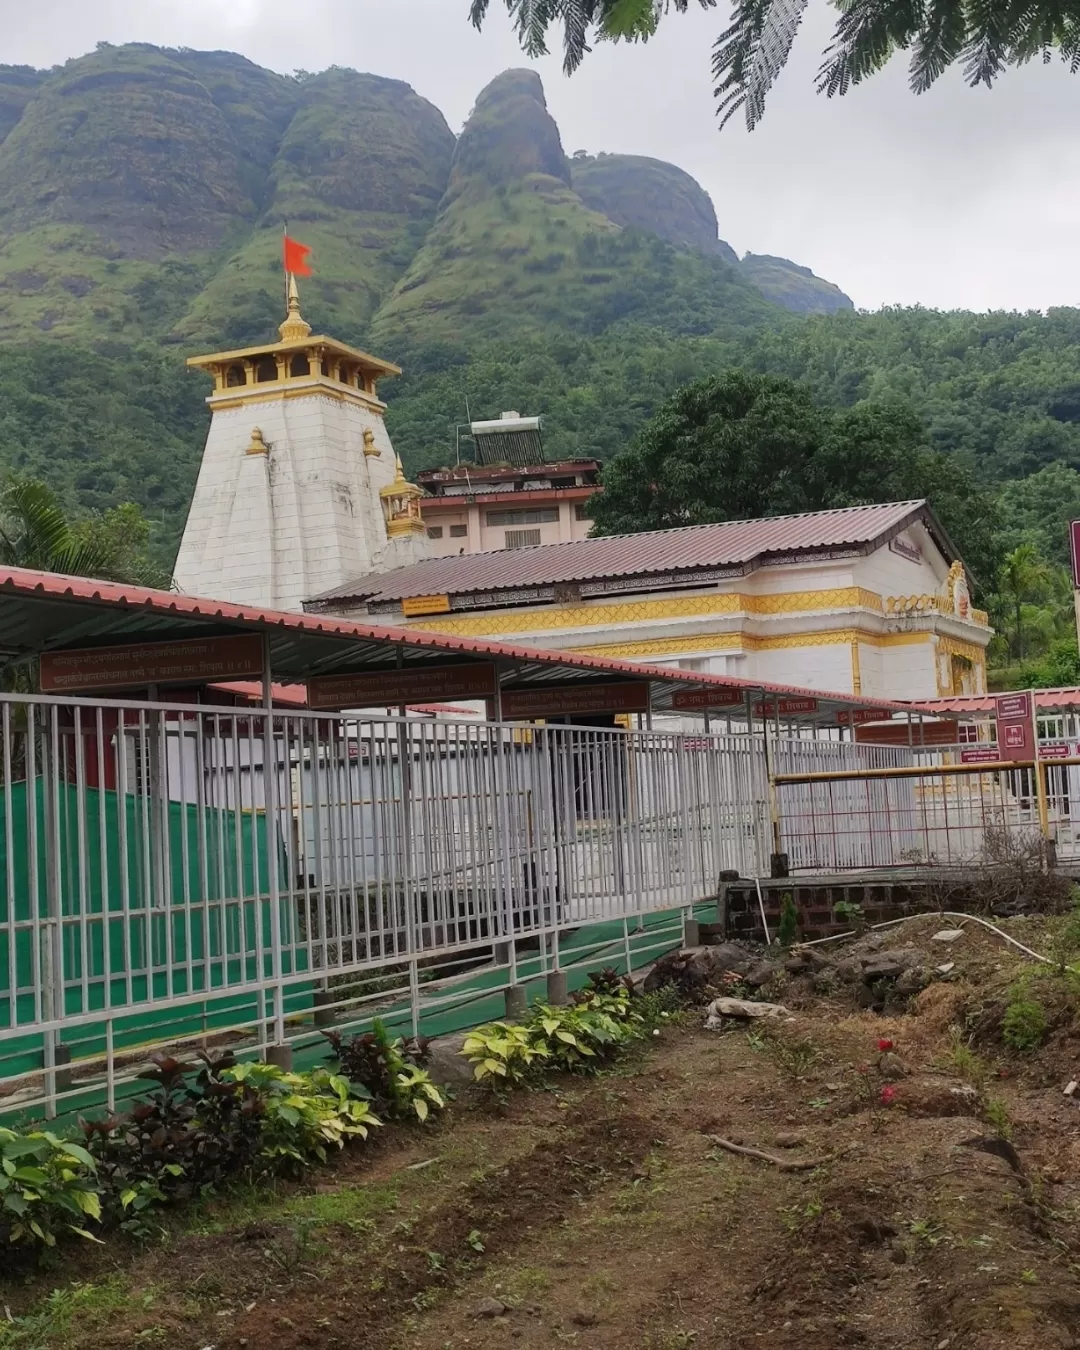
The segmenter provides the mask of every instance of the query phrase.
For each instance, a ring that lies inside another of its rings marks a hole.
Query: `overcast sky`
[[[763,124],[752,134],[733,124],[718,134],[711,92],[708,48],[725,20],[724,10],[668,18],[656,40],[639,47],[599,46],[576,75],[565,79],[556,56],[537,62],[566,150],[637,152],[670,160],[692,173],[712,195],[723,236],[738,250],[787,256],[840,285],[863,308],[895,303],[947,307],[1028,309],[1080,304],[1076,259],[1080,201],[1080,140],[1076,126],[1080,81],[1059,64],[1012,72],[992,91],[967,89],[955,74],[918,99],[908,93],[902,60],[845,99],[827,100],[813,91],[813,74],[832,24],[826,0],[813,0],[792,61],[774,89]],[[100,40],[232,49],[281,72],[340,64],[406,80],[440,108],[457,132],[481,86],[509,65],[525,65],[499,0],[482,35],[467,24],[468,0],[261,0],[64,0],[0,0],[4,21],[3,61],[48,66],[88,51]]]

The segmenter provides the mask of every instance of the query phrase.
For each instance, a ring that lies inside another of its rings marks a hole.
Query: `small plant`
[[[382,1021],[376,1018],[370,1032],[348,1037],[338,1032],[324,1032],[342,1072],[354,1086],[357,1096],[367,1096],[379,1114],[388,1118],[416,1118],[426,1120],[431,1109],[441,1110],[446,1103],[422,1067],[427,1060],[428,1038],[414,1038],[408,1042],[391,1036]]]
[[[1002,1024],[1002,1037],[1005,1044],[1019,1054],[1032,1054],[1044,1041],[1049,1029],[1046,1012],[1042,1004],[1023,990],[1018,989],[1013,991],[1005,1011]]]
[[[839,922],[849,924],[857,934],[866,930],[868,923],[863,907],[858,903],[847,901],[841,901],[834,904],[834,918]]]
[[[473,1066],[474,1078],[478,1081],[489,1081],[492,1085],[520,1083],[532,1069],[536,1061],[546,1055],[546,1048],[534,1046],[528,1027],[514,1023],[496,1022],[476,1028],[466,1036],[461,1052]]]
[[[632,978],[621,974],[616,967],[610,966],[588,974],[588,987],[580,992],[588,997],[593,994],[600,994],[616,997],[621,996],[624,992],[630,997],[634,997],[635,991]]]
[[[286,1073],[275,1065],[249,1061],[226,1071],[228,1076],[260,1093],[265,1101],[260,1157],[267,1170],[298,1170],[315,1159],[325,1162],[329,1147],[341,1148],[350,1137],[367,1138],[370,1128],[381,1125],[381,1120],[372,1112],[370,1102],[356,1097],[348,1079],[320,1068],[307,1075]]]
[[[950,1046],[947,1055],[948,1062],[958,1075],[973,1086],[981,1090],[989,1077],[989,1068],[973,1049],[959,1026],[953,1026],[950,1030]]]
[[[1067,912],[1053,927],[1050,938],[1049,951],[1059,976],[1064,976],[1071,967],[1075,968],[1080,961],[1080,887],[1073,886],[1070,895],[1070,903]]]
[[[983,1107],[983,1113],[986,1120],[999,1138],[1006,1140],[1010,1139],[1012,1134],[1012,1124],[1004,1103],[999,1098],[988,1098]]]
[[[778,941],[781,947],[788,948],[798,941],[799,931],[799,915],[791,893],[786,892],[783,897],[778,933]]]
[[[919,1243],[932,1248],[941,1244],[945,1239],[947,1235],[943,1225],[934,1220],[924,1219],[912,1220],[909,1226],[910,1233]]]
[[[85,1148],[45,1130],[22,1133],[0,1127],[0,1241],[16,1245],[55,1247],[58,1231],[70,1231],[95,1241],[99,1240],[85,1228],[88,1221],[99,1221],[102,1213],[100,1192],[94,1160]]]

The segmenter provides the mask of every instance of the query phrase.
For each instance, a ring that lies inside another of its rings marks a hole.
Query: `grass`
[[[86,1333],[106,1326],[120,1314],[152,1309],[155,1300],[153,1292],[144,1290],[135,1295],[125,1287],[125,1282],[118,1276],[99,1283],[74,1283],[54,1289],[32,1313],[12,1321],[0,1321],[0,1350],[63,1350],[84,1342]]]

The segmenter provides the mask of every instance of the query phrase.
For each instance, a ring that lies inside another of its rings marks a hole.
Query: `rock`
[[[720,974],[729,971],[743,973],[749,969],[753,963],[753,957],[743,949],[730,943],[710,947],[707,952],[707,958],[711,965],[714,974]]]
[[[1080,1083],[1076,1080],[1071,1080],[1064,1089],[1063,1094],[1064,1096],[1072,1098],[1080,1088]]]
[[[837,963],[833,968],[836,977],[842,981],[855,984],[863,978],[863,963],[858,957],[848,957]]]
[[[908,1253],[902,1242],[896,1241],[891,1244],[890,1251],[890,1258],[893,1263],[899,1265],[906,1264],[908,1257]]]
[[[930,975],[923,967],[917,966],[902,971],[896,980],[895,991],[899,996],[911,996],[917,994],[930,983]]]
[[[886,1240],[897,1236],[897,1230],[885,1221],[879,1220],[869,1213],[864,1213],[856,1218],[852,1226],[861,1240],[876,1245],[884,1243]]]
[[[756,966],[743,976],[743,981],[749,988],[760,988],[769,983],[778,972],[780,967],[765,962]]]
[[[952,943],[957,941],[964,936],[964,929],[943,929],[933,935],[931,939],[933,941],[943,943]]]
[[[591,1327],[596,1325],[599,1319],[596,1313],[585,1310],[578,1310],[573,1313],[570,1320],[575,1324],[582,1327]]]
[[[881,979],[894,979],[904,971],[919,964],[920,954],[916,949],[908,947],[895,949],[873,955],[862,962],[862,979],[869,983]]]
[[[883,1052],[878,1062],[879,1073],[887,1080],[895,1080],[907,1076],[909,1071],[899,1056],[892,1052]]]
[[[461,1053],[465,1037],[463,1034],[453,1034],[433,1039],[427,1049],[428,1057],[426,1067],[434,1082],[441,1085],[473,1082],[473,1069]]]
[[[776,1147],[788,1149],[797,1147],[801,1145],[805,1142],[805,1131],[781,1131],[773,1136],[773,1142]]]
[[[478,1319],[492,1319],[505,1315],[508,1310],[506,1305],[499,1300],[492,1297],[485,1297],[477,1306],[473,1316]]]
[[[701,992],[711,983],[728,971],[744,972],[753,962],[745,951],[730,944],[670,953],[657,961],[643,982],[644,992],[649,993],[671,983],[689,996]]]
[[[788,1009],[781,1005],[723,997],[712,1001],[707,1010],[706,1029],[715,1030],[723,1026],[723,1017],[745,1020],[752,1019],[785,1017],[790,1015]]]
[[[949,975],[955,968],[955,962],[948,962],[935,967],[936,972],[943,976]]]

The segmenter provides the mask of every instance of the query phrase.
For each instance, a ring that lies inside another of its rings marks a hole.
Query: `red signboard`
[[[1080,589],[1080,521],[1072,521],[1070,525],[1070,540],[1074,588]]]
[[[1071,745],[1065,741],[1044,743],[1038,747],[1039,759],[1065,759],[1071,756]]]
[[[683,710],[723,708],[741,705],[745,702],[744,691],[737,689],[717,687],[675,691],[671,699],[671,709],[676,710]]]
[[[771,700],[755,704],[753,710],[755,715],[761,717],[772,717],[776,715],[785,716],[816,712],[819,706],[817,698],[805,697],[807,698],[782,698],[777,701]]]
[[[997,746],[1006,761],[1018,763],[1034,762],[1036,741],[1033,700],[1029,692],[998,695],[995,701],[997,732]]]
[[[960,758],[962,763],[996,763],[1001,761],[1001,755],[998,749],[988,746],[986,747],[974,747],[962,749]]]
[[[648,684],[643,682],[567,685],[556,688],[507,690],[501,694],[502,714],[505,719],[537,718],[562,715],[643,712],[648,709]]]
[[[133,644],[47,653],[41,656],[38,666],[41,692],[73,692],[108,689],[140,689],[151,685],[190,684],[257,677],[263,674],[263,642],[258,634],[183,640],[169,643]]]
[[[308,707],[316,710],[381,706],[388,707],[417,702],[481,699],[492,695],[497,687],[494,663],[470,663],[457,665],[372,672],[359,672],[310,677],[307,682]]]
[[[837,715],[838,725],[848,725],[849,723],[857,725],[870,722],[887,722],[890,716],[888,712],[871,709],[855,709],[851,710],[841,709]]]
[[[903,721],[890,722],[872,726],[856,726],[855,737],[858,743],[890,745],[934,746],[953,745],[959,741],[959,727],[957,722],[951,720],[920,723]]]

